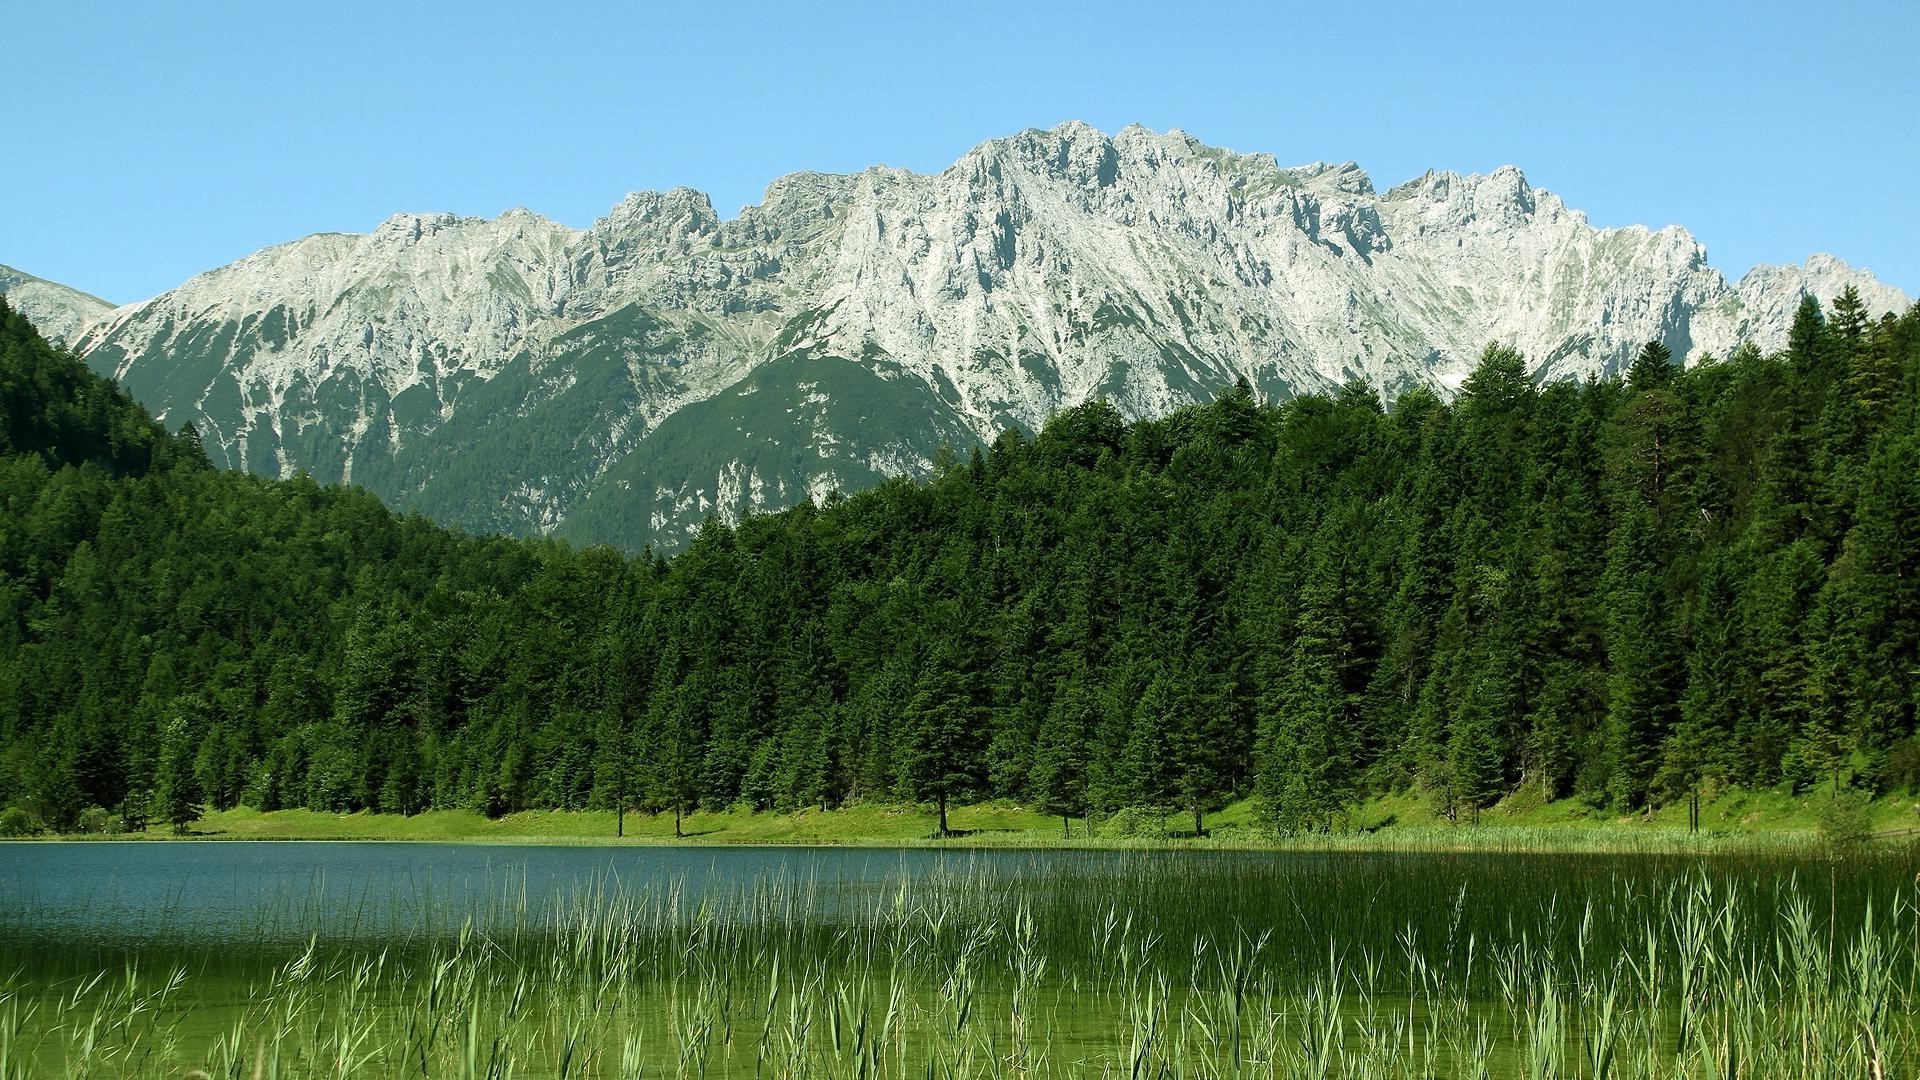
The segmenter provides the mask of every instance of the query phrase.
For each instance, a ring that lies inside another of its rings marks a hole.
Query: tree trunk
[[[683,837],[682,824],[683,810],[677,803],[675,809],[675,837],[679,838]]]
[[[938,835],[943,838],[948,836],[950,832],[947,811],[947,797],[944,791],[938,795]]]
[[[1203,813],[1201,808],[1197,803],[1192,805],[1191,809],[1193,814],[1194,824],[1194,833],[1196,838],[1200,838],[1206,836],[1203,820]]]
[[[617,826],[616,833],[617,837],[624,837],[624,803],[622,802],[617,804],[617,814],[616,818]]]
[[[1063,825],[1063,839],[1070,839],[1071,835],[1070,828],[1070,816],[1064,813],[1062,814]]]

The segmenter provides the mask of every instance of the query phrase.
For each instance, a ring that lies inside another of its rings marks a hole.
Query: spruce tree
[[[984,781],[984,711],[981,706],[982,672],[975,668],[965,646],[944,642],[931,652],[920,674],[905,716],[896,758],[902,795],[917,802],[933,802],[937,808],[939,837],[952,835],[947,813],[951,802],[976,793]]]
[[[181,701],[168,718],[162,732],[158,795],[163,816],[175,834],[184,835],[190,824],[201,816],[202,804],[194,762],[197,732],[193,730],[192,715],[204,707],[201,703]]]
[[[1627,380],[1630,386],[1637,390],[1651,390],[1670,384],[1675,372],[1671,350],[1664,344],[1656,340],[1647,342],[1637,353],[1627,373]]]
[[[1609,613],[1608,655],[1611,668],[1606,736],[1608,755],[1608,797],[1622,809],[1638,809],[1646,804],[1658,768],[1660,744],[1676,717],[1678,699],[1679,658],[1668,620],[1670,616],[1659,574],[1661,563],[1650,511],[1638,507],[1617,527],[1607,574],[1606,600]]]
[[[1071,837],[1071,818],[1087,816],[1088,808],[1088,741],[1096,716],[1095,704],[1082,682],[1076,677],[1057,695],[1042,727],[1035,749],[1031,779],[1032,795],[1037,809],[1062,818],[1063,838]]]

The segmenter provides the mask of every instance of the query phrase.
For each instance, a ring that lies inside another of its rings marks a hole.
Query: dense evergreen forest
[[[1780,355],[1748,349],[1683,370],[1650,344],[1622,379],[1535,385],[1521,355],[1490,346],[1454,402],[1416,391],[1385,407],[1369,386],[1263,405],[1243,386],[1204,406],[1132,425],[1098,401],[940,464],[935,476],[703,530],[673,558],[462,534],[390,512],[365,492],[211,469],[190,430],[172,434],[0,304],[0,801],[14,820],[70,829],[85,816],[186,821],[202,806],[353,810],[766,807],[1006,798],[1070,817],[1140,806],[1199,814],[1249,794],[1277,830],[1334,828],[1365,794],[1414,789],[1449,814],[1469,814],[1525,787],[1627,811],[1730,785],[1913,787],[1920,774],[1920,308],[1875,320],[1850,293],[1826,311],[1807,300]]]

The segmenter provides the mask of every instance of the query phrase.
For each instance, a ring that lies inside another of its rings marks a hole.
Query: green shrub
[[[1166,834],[1166,814],[1158,808],[1146,807],[1124,807],[1101,820],[1096,829],[1097,835],[1103,838],[1131,839],[1148,838],[1164,838]]]
[[[44,827],[37,817],[20,807],[9,807],[0,811],[0,837],[21,837],[34,835],[42,832]]]
[[[80,832],[90,834],[103,834],[109,832],[118,831],[114,826],[116,822],[115,816],[109,811],[99,806],[90,806],[80,812],[77,819],[77,827]]]
[[[1863,791],[1850,789],[1836,792],[1820,811],[1818,827],[1823,840],[1835,851],[1845,851],[1860,848],[1872,838],[1872,826],[1869,794]]]

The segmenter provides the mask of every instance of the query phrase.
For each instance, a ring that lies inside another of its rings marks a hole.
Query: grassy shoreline
[[[527,811],[492,819],[468,810],[442,810],[413,815],[241,809],[208,813],[179,837],[163,826],[137,833],[48,835],[39,839],[360,841],[567,844],[626,846],[689,845],[1054,848],[1195,848],[1291,850],[1661,852],[1803,849],[1826,845],[1818,820],[1827,795],[1735,790],[1702,802],[1699,833],[1687,831],[1684,805],[1629,817],[1602,813],[1574,800],[1548,802],[1516,796],[1482,813],[1477,823],[1440,819],[1408,796],[1378,798],[1361,805],[1337,831],[1277,838],[1260,827],[1250,802],[1237,802],[1207,816],[1208,837],[1195,838],[1187,815],[1133,816],[1123,830],[1114,821],[1096,822],[1091,836],[1084,820],[1074,819],[1071,836],[1063,836],[1061,819],[1000,802],[954,808],[949,815],[957,835],[937,837],[931,808],[908,805],[863,805],[828,811],[696,811],[682,821],[684,835],[674,836],[674,816],[627,813],[622,837],[612,811]],[[1869,828],[1884,842],[1909,842],[1920,826],[1920,801],[1883,797],[1868,806]]]
[[[248,903],[217,922],[173,923],[191,899],[168,900],[143,920],[134,908],[102,909],[89,924],[21,899],[0,935],[0,1075],[12,1080],[114,1076],[299,1077],[402,1076],[539,1080],[755,1077],[986,1080],[1373,1078],[1739,1076],[1759,1080],[1911,1075],[1920,1060],[1920,915],[1909,859],[1672,859],[1563,855],[1468,858],[1198,858],[1165,857],[949,861],[947,867],[853,879],[785,873],[621,880],[614,872],[545,887],[489,877],[483,892],[334,889],[308,884],[312,903]],[[178,874],[202,873],[200,896],[248,887],[203,846],[183,851]],[[500,852],[474,851],[465,864],[494,863]]]

